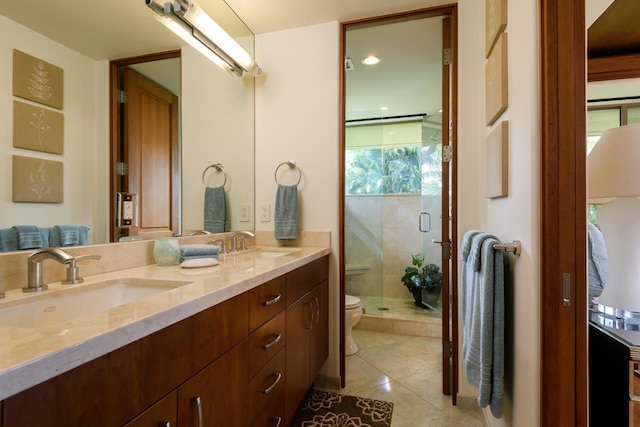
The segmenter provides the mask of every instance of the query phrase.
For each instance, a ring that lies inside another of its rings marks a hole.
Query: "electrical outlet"
[[[269,222],[270,220],[270,205],[268,204],[264,204],[260,206],[260,221],[263,222]]]
[[[240,222],[249,222],[250,220],[250,205],[248,204],[241,204],[240,207]]]

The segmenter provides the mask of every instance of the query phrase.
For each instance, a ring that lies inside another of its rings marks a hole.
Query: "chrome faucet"
[[[226,243],[225,239],[215,239],[211,244],[220,248],[220,254],[226,254],[227,252],[226,247]]]
[[[101,255],[95,255],[88,254],[84,255],[80,255],[73,258],[68,262],[69,266],[67,269],[67,278],[60,283],[65,284],[74,284],[81,283],[85,280],[79,276],[79,267],[75,266],[77,262],[85,259],[94,259],[98,260],[101,259]]]
[[[230,252],[235,252],[241,250],[246,250],[246,237],[255,237],[255,234],[249,231],[239,231],[232,234],[230,238],[231,242],[231,248]],[[237,244],[238,237],[240,240],[240,246],[238,249],[238,242]]]
[[[60,249],[54,248],[45,248],[32,252],[28,258],[28,286],[22,288],[23,292],[36,292],[45,290],[49,287],[43,284],[43,277],[42,262],[46,259],[53,259],[63,264],[69,263],[74,259],[72,255]]]

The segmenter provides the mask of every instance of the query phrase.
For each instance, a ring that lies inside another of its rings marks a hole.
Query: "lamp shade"
[[[590,203],[601,203],[615,197],[635,197],[640,196],[640,125],[627,125],[606,130],[602,135],[599,141],[588,156],[588,198]]]

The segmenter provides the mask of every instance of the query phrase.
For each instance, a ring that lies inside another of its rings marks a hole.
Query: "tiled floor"
[[[393,402],[394,408],[391,427],[426,427],[459,426],[470,427],[483,426],[481,415],[478,407],[466,408],[451,405],[451,397],[441,394],[441,345],[439,339],[401,335],[357,329],[353,331],[353,336],[359,347],[357,354],[346,357],[346,388],[336,391],[343,394],[358,396]]]

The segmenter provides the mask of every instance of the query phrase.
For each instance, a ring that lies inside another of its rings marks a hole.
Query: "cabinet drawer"
[[[317,285],[328,279],[328,255],[321,258],[290,272],[286,276],[287,306],[293,303]]]
[[[284,390],[281,390],[275,398],[271,401],[253,424],[252,427],[284,427],[284,409],[285,395]]]
[[[269,403],[276,396],[283,390],[285,382],[285,352],[283,348],[249,383],[249,416],[250,424],[254,422]]]
[[[286,301],[285,292],[286,287],[285,282],[285,276],[281,276],[253,289],[249,291],[249,302],[250,306],[249,313],[249,321],[250,331],[254,330],[285,308]]]
[[[285,345],[286,340],[285,331],[285,312],[283,311],[250,335],[249,340],[250,345],[249,366],[249,379],[253,378]]]
[[[125,427],[168,427],[177,425],[177,391],[174,391],[169,394],[131,421],[123,426]]]

